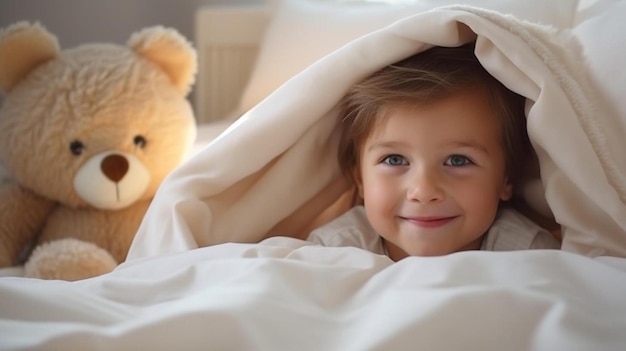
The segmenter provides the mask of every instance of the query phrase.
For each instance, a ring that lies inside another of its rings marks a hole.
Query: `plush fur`
[[[186,40],[174,30],[160,27],[147,28],[132,35],[126,46],[107,44],[88,44],[62,51],[55,36],[39,25],[19,22],[0,32],[0,90],[6,96],[0,111],[0,157],[11,179],[0,183],[0,268],[23,263],[21,256],[26,256],[25,268],[27,276],[54,279],[76,280],[108,272],[125,259],[129,246],[160,183],[184,159],[195,138],[195,121],[187,96],[196,74],[196,52]]]

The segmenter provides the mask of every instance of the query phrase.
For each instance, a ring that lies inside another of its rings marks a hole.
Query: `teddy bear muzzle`
[[[132,154],[108,151],[93,156],[78,170],[74,178],[74,189],[82,199],[91,205],[100,209],[114,210],[123,208],[133,203],[143,195],[150,183],[150,172],[142,162]]]

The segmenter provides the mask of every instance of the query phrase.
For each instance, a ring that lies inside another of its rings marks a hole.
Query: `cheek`
[[[361,191],[362,195],[366,201],[374,202],[385,201],[386,198],[392,197],[395,195],[397,186],[395,182],[390,177],[380,173],[372,169],[365,169],[362,171],[361,186]]]
[[[474,218],[479,221],[483,221],[490,222],[494,217],[499,205],[502,186],[498,184],[497,187],[493,181],[485,181],[483,178],[469,184],[465,184],[457,188],[455,192],[455,199],[459,205],[461,205],[466,213],[470,214],[470,218]]]
[[[393,217],[394,209],[397,201],[397,197],[393,196],[393,189],[389,188],[385,183],[370,177],[365,177],[363,185],[363,202],[369,223],[376,232],[386,238],[388,233],[394,232],[394,227],[393,222],[389,220]]]
[[[362,193],[366,210],[369,218],[373,225],[377,230],[377,222],[384,221],[394,210],[401,197],[399,197],[399,189],[396,181],[394,181],[388,176],[381,175],[374,172],[365,172],[362,181]]]

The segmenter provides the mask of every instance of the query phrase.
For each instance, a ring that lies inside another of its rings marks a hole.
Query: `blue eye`
[[[464,156],[458,155],[452,155],[446,160],[445,165],[449,166],[458,167],[465,166],[473,163],[471,160]]]
[[[408,161],[402,156],[398,155],[388,155],[390,156],[386,156],[383,160],[383,163],[393,166],[408,165]]]

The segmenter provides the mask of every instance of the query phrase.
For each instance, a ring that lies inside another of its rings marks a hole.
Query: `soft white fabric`
[[[184,349],[327,350],[475,349],[480,350],[621,350],[626,344],[626,258],[596,257],[604,254],[626,257],[626,160],[623,156],[626,103],[622,97],[625,87],[626,42],[619,39],[624,31],[625,4],[614,1],[567,2],[575,16],[555,29],[518,21],[512,17],[466,7],[440,9],[410,17],[354,42],[326,57],[290,81],[250,111],[211,144],[165,180],[136,237],[127,262],[107,275],[74,283],[0,277],[0,350],[59,349],[161,350]],[[541,164],[541,180],[526,193],[538,206],[547,204],[564,228],[564,251],[466,252],[433,258],[411,257],[394,264],[386,257],[355,248],[326,248],[289,238],[271,238],[259,244],[215,244],[228,241],[254,242],[274,234],[296,235],[345,190],[334,156],[337,136],[332,133],[336,102],[352,83],[381,67],[433,45],[457,45],[477,38],[477,54],[487,69],[510,88],[528,97],[528,129]],[[538,1],[528,8],[541,13],[557,1]]]
[[[339,0],[270,0],[272,7],[271,21],[264,35],[253,72],[240,101],[240,108],[243,113],[258,103],[291,77],[301,71],[320,58],[339,48],[350,41],[370,32],[384,27],[411,14],[422,12],[441,6],[455,4],[472,4],[498,11],[513,14],[520,19],[562,27],[570,24],[575,13],[577,0],[546,1],[542,0],[469,0],[464,1],[452,0],[417,0],[395,1]]]
[[[505,251],[535,249],[560,249],[560,243],[548,232],[517,211],[507,208],[500,210],[498,216],[485,235],[480,250],[495,251]],[[338,247],[351,246],[367,250],[377,254],[386,254],[382,240],[378,233],[373,229],[368,220],[363,206],[355,206],[334,220],[312,231],[306,241],[324,246]]]
[[[444,257],[429,258],[411,257],[394,264],[386,257],[355,248],[327,248],[288,238],[271,238],[260,244],[223,244],[182,253],[133,261],[104,276],[77,282],[43,281],[20,278],[0,278],[0,350],[205,350],[439,350],[525,351],[532,350],[559,351],[621,351],[626,343],[626,303],[626,261],[614,259],[593,259],[561,251],[535,250],[503,253],[479,251],[458,253]]]
[[[382,240],[379,234],[373,229],[368,220],[363,206],[355,206],[330,222],[314,230],[308,235],[307,240],[311,243],[327,247],[355,247],[366,250],[379,255],[386,255],[386,251]]]
[[[555,239],[550,232],[541,227],[520,213],[512,209],[505,208],[499,211],[497,219],[489,229],[485,236],[481,246],[481,250],[496,251],[504,251],[534,249],[560,249],[561,243]]]
[[[356,40],[320,60],[290,80],[239,119],[209,147],[171,174],[160,189],[130,250],[129,259],[170,252],[178,252],[222,242],[255,242],[272,235],[305,237],[306,226],[324,209],[336,200],[345,188],[336,160],[335,105],[351,85],[384,66],[434,45],[457,45],[476,39],[476,54],[487,70],[511,89],[528,98],[528,132],[539,159],[542,185],[524,193],[536,209],[549,209],[563,228],[563,249],[589,256],[612,255],[626,257],[626,158],[621,157],[626,126],[625,110],[608,94],[601,95],[600,83],[593,74],[605,68],[587,67],[592,62],[614,63],[615,70],[621,71],[625,42],[613,40],[598,53],[587,50],[588,42],[595,40],[585,30],[598,31],[600,23],[612,23],[621,18],[611,11],[626,12],[621,5],[600,1],[578,10],[571,20],[571,28],[555,28],[517,20],[512,16],[465,6],[441,8],[411,16]],[[596,56],[620,58],[614,61],[599,60]],[[623,87],[613,81],[606,86],[617,89]],[[540,3],[535,4],[538,14],[545,10]],[[600,5],[603,11],[591,11]],[[626,90],[626,80],[621,81]]]

